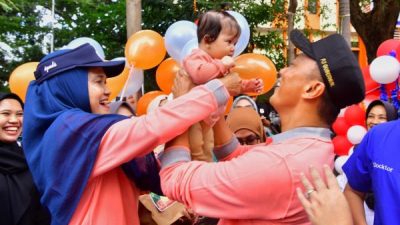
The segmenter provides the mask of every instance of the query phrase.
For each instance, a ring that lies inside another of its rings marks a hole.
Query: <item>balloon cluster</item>
[[[359,144],[363,138],[367,131],[365,127],[365,111],[358,105],[353,105],[346,108],[344,112],[344,116],[339,116],[333,124],[332,127],[336,135],[332,140],[334,147],[335,154],[339,156],[335,161],[335,168],[339,173],[343,172],[341,168],[346,161],[352,152],[354,145]]]
[[[179,69],[183,59],[191,53],[193,49],[199,48],[198,47],[199,40],[197,38],[197,25],[191,21],[182,20],[174,23],[168,28],[165,34],[165,43],[166,49],[171,58],[164,60],[157,69],[156,76],[156,80],[159,87],[162,91],[168,94],[170,93],[173,81],[176,73]],[[235,46],[235,51],[233,56],[235,57],[235,66],[232,70],[233,72],[237,72],[241,78],[246,79],[259,78],[263,80],[264,84],[264,88],[261,93],[245,93],[249,95],[258,95],[263,94],[270,90],[276,82],[277,76],[276,68],[270,59],[262,55],[251,53],[240,55],[246,48],[248,44],[250,36],[250,29],[247,21],[244,16],[237,12],[231,11],[226,11],[229,13],[236,19],[241,29],[241,33]]]
[[[377,50],[377,58],[374,59],[369,66],[363,68],[362,71],[365,83],[366,91],[366,96],[363,102],[365,107],[374,100],[379,99],[392,102],[396,109],[399,110],[399,86],[398,82],[400,70],[400,40],[390,39],[382,43]],[[344,117],[338,117],[336,121],[333,124],[333,129],[337,136],[333,138],[335,153],[340,156],[335,161],[335,168],[339,173],[343,173],[342,167],[353,150],[355,144],[358,144],[366,133],[365,124],[365,111],[358,105],[354,105],[349,107],[345,110]]]
[[[182,20],[174,23],[168,28],[165,34],[165,45],[168,53],[176,62],[182,63],[183,59],[189,54],[190,54],[193,49],[198,48],[198,44],[200,40],[197,39],[197,25],[190,21]],[[248,44],[250,36],[250,30],[249,25],[247,21],[244,16],[237,12],[233,11],[226,11],[234,17],[240,26],[241,32],[237,42],[235,46],[234,57],[237,56],[245,50]]]
[[[390,39],[382,43],[379,47],[377,51],[377,57],[372,61],[370,65],[362,69],[363,74],[366,87],[366,96],[365,100],[368,105],[372,100],[379,99],[379,98],[385,101],[391,101],[395,108],[399,110],[399,91],[398,81],[400,70],[400,40]]]
[[[126,66],[122,73],[112,78],[107,79],[107,85],[111,92],[110,99],[114,99],[119,94],[123,96],[127,96],[138,91],[143,83],[143,70],[152,68],[159,65],[156,71],[156,80],[159,87],[163,93],[167,94],[171,93],[173,81],[182,61],[194,48],[198,48],[197,31],[197,25],[192,22],[183,20],[173,23],[167,30],[164,37],[152,30],[144,30],[134,33],[128,40],[125,46],[125,57],[120,57],[112,60],[125,60]],[[270,59],[262,55],[251,53],[244,54],[239,56],[246,48],[248,44],[250,36],[250,29],[247,21],[241,14],[233,11],[228,11],[237,21],[241,29],[241,33],[235,48],[235,67],[232,71],[238,73],[241,78],[246,79],[259,78],[263,80],[264,84],[264,88],[261,93],[245,93],[249,95],[257,95],[265,93],[271,89],[275,83],[277,78],[277,72],[275,67]],[[9,81],[11,91],[17,94],[23,99],[25,99],[25,95],[29,82],[34,80],[34,72],[38,63],[36,62],[29,62],[18,67],[11,73]],[[93,39],[86,37],[80,37],[72,41],[62,49],[72,49],[87,43],[91,44],[95,49],[100,58],[105,58],[105,54],[101,45]],[[141,110],[146,108],[146,104],[150,101],[145,101],[147,97],[143,100],[138,102],[138,106]],[[164,60],[167,51],[170,57]],[[156,94],[152,93],[148,96],[153,96]],[[228,101],[231,103],[232,99]]]

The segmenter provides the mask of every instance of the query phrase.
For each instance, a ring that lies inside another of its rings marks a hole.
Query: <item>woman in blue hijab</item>
[[[109,114],[109,99],[110,93],[106,85],[106,78],[117,75],[123,71],[124,61],[103,61],[88,43],[75,49],[55,51],[41,60],[35,73],[36,80],[31,83],[27,92],[23,130],[23,143],[25,154],[35,182],[41,195],[41,203],[48,208],[52,217],[52,224],[139,224],[137,213],[137,201],[139,193],[135,183],[130,180],[121,168],[122,164],[126,163],[139,156],[144,156],[157,146],[184,132],[189,126],[205,118],[212,112],[226,103],[229,95],[223,84],[233,87],[240,86],[237,79],[214,80],[204,85],[194,88],[187,94],[183,95],[189,87],[187,79],[178,74],[174,92],[179,98],[146,116],[129,118],[119,115]]]

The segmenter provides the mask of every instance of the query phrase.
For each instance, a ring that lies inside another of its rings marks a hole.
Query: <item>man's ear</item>
[[[311,81],[304,86],[302,97],[305,99],[312,99],[316,98],[320,96],[324,93],[325,89],[325,85],[323,82],[315,80],[314,80],[312,81]]]

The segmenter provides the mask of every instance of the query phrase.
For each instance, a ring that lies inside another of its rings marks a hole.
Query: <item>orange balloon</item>
[[[226,106],[225,111],[225,115],[228,115],[231,109],[233,102],[233,96],[229,96],[231,97],[229,98],[227,103]]]
[[[154,67],[160,63],[164,59],[166,52],[166,50],[163,37],[155,31],[149,30],[143,30],[135,33],[129,38],[126,44],[125,49],[125,56],[128,61],[130,65],[132,65],[136,68],[144,69],[148,69]]]
[[[160,89],[167,94],[171,93],[174,80],[177,72],[178,72],[180,68],[177,62],[172,58],[167,58],[169,59],[164,60],[158,67],[156,71],[156,81]]]
[[[264,55],[252,53],[247,53],[239,56],[235,58],[235,67],[231,68],[233,72],[237,72],[242,79],[247,79],[258,78],[262,79],[264,83],[264,87],[261,93],[244,93],[251,96],[260,95],[265,93],[269,91],[274,85],[277,79],[277,71],[272,61]]]
[[[139,116],[143,115],[147,113],[147,108],[151,101],[156,97],[160,95],[165,94],[164,92],[158,91],[150,91],[145,94],[138,100],[137,105],[137,109],[136,113],[138,117]]]
[[[29,84],[32,80],[35,80],[34,73],[39,63],[37,62],[29,62],[19,66],[15,69],[13,71],[10,75],[9,80],[9,85],[11,92],[15,93],[16,94],[25,102],[25,98],[27,89]]]
[[[120,92],[122,90],[127,79],[128,78],[130,69],[126,67],[125,67],[123,71],[118,75],[114,77],[110,78],[107,79],[107,86],[110,90],[111,94],[110,95],[110,100],[114,99]]]

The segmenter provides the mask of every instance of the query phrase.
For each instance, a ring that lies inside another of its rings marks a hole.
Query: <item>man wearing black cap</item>
[[[161,175],[163,191],[168,197],[185,203],[200,215],[221,218],[220,224],[310,224],[307,215],[296,196],[296,189],[301,188],[300,174],[304,173],[309,177],[308,169],[311,164],[321,172],[323,164],[333,165],[334,154],[329,127],[336,118],[340,109],[363,100],[365,91],[362,75],[356,59],[342,36],[335,34],[311,44],[298,30],[291,32],[290,39],[302,52],[290,65],[279,72],[280,76],[277,86],[270,102],[280,115],[282,128],[282,133],[276,135],[263,144],[252,146],[241,146],[222,119],[214,126],[215,144],[214,154],[222,163],[191,162],[185,133],[168,144],[161,161],[162,165]],[[305,193],[311,198],[313,190],[311,186]]]

